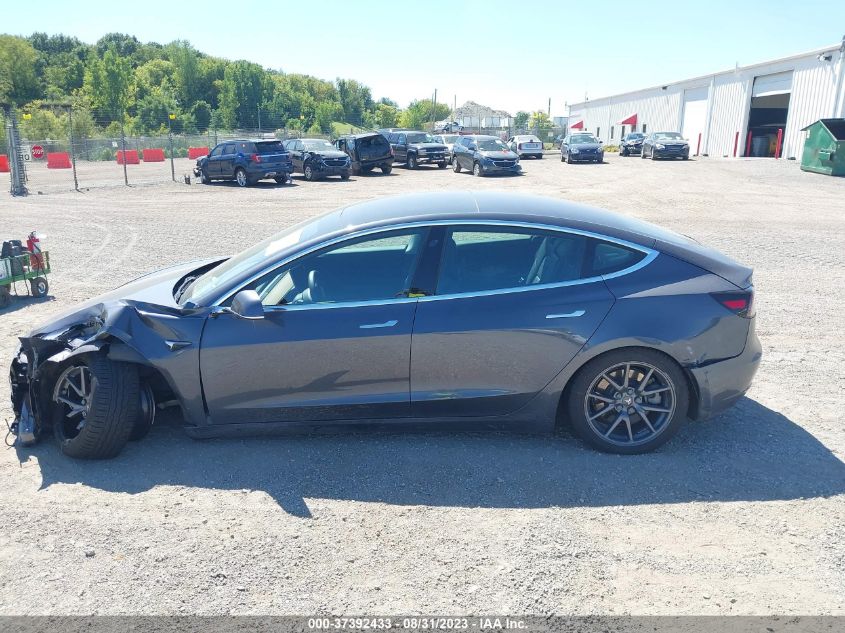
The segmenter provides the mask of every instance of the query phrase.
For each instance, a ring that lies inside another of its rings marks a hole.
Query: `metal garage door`
[[[681,131],[684,138],[689,140],[690,146],[690,155],[695,155],[698,146],[699,134],[703,138],[706,122],[708,91],[708,86],[684,90],[682,122],[682,127]]]
[[[793,71],[787,71],[779,73],[755,77],[753,86],[752,97],[759,97],[791,93]]]

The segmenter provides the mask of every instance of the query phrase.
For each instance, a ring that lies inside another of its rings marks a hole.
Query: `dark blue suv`
[[[241,188],[263,179],[274,179],[277,183],[282,184],[289,181],[293,168],[291,158],[280,140],[229,140],[216,145],[208,155],[198,158],[193,172],[205,185],[214,180],[234,180]]]

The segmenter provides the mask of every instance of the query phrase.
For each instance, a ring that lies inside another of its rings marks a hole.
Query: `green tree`
[[[8,101],[18,104],[22,104],[39,96],[40,87],[36,70],[37,54],[35,48],[27,41],[22,38],[8,35],[0,35],[0,101]]]
[[[132,98],[132,93],[134,86],[134,77],[129,60],[125,57],[121,56],[115,48],[109,48],[101,59],[95,57],[91,62],[85,77],[85,89],[89,96],[94,107],[111,120],[118,120],[123,117]]]
[[[383,103],[378,103],[375,108],[374,119],[375,127],[380,128],[387,128],[396,127],[398,119],[398,111],[397,107]]]
[[[363,124],[365,111],[372,109],[374,105],[371,94],[370,89],[355,80],[338,78],[336,81],[336,86],[339,99],[343,112],[343,120],[348,123],[359,125]]]
[[[547,141],[549,140],[549,133],[554,127],[553,123],[545,112],[539,110],[531,113],[528,125],[529,129],[542,140]]]
[[[169,114],[176,113],[177,109],[175,102],[170,98],[158,93],[153,93],[144,97],[137,105],[137,114],[134,126],[134,131],[143,134],[160,133],[168,129]]]
[[[442,103],[434,104],[430,99],[413,101],[406,110],[402,111],[399,116],[399,126],[413,129],[423,129],[435,121],[444,119],[450,115],[451,110],[447,105]]]
[[[313,125],[318,129],[320,133],[327,134],[331,134],[333,129],[332,123],[340,117],[343,111],[339,103],[325,101],[317,104],[315,111],[315,121]]]
[[[523,111],[518,111],[514,117],[514,127],[521,130],[526,128],[528,124],[531,115],[527,112]]]
[[[200,131],[204,131],[208,129],[212,121],[212,110],[209,104],[204,101],[197,101],[191,108],[189,112],[193,120],[195,127]]]
[[[193,49],[187,41],[176,41],[169,46],[170,56],[175,69],[175,78],[176,96],[181,104],[191,104],[201,98],[201,76],[197,51]]]
[[[220,107],[226,127],[258,128],[259,107],[263,105],[266,85],[264,71],[259,65],[241,60],[228,65],[224,71],[223,88],[220,101]]]

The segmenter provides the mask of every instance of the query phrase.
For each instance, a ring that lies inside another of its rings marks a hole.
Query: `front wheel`
[[[141,396],[139,390],[139,380],[136,368],[131,364],[115,362],[100,354],[80,356],[60,373],[53,387],[52,400],[54,432],[63,453],[72,457],[87,459],[101,459],[115,457],[128,441],[140,416]]]
[[[452,160],[452,168],[454,173],[460,173],[461,171],[461,167],[458,159],[456,155]]]
[[[247,175],[243,168],[238,168],[235,172],[235,179],[239,187],[246,187],[249,183]]]
[[[476,162],[473,167],[473,175],[477,177],[480,177],[484,175],[484,172],[482,167],[480,163]]]
[[[206,169],[201,169],[200,172],[200,180],[201,184],[210,184],[211,180],[207,173]]]
[[[648,452],[667,442],[679,429],[686,417],[689,396],[686,380],[681,370],[672,360],[657,352],[645,349],[631,349],[607,353],[587,363],[575,377],[570,390],[567,405],[569,419],[575,432],[589,444],[602,451],[623,454],[636,454]]]
[[[303,172],[305,180],[310,181],[315,180],[315,174],[312,166],[310,163],[306,163],[303,169]]]
[[[407,159],[407,168],[412,170],[416,169],[418,165],[416,156],[414,155],[409,155]]]
[[[345,180],[343,181],[349,180],[350,176],[350,173],[347,171],[343,172],[340,175],[341,180]]]
[[[623,149],[620,150],[620,155],[621,157],[625,157],[629,155],[628,154],[627,150]]]
[[[384,175],[388,175],[390,174],[392,170],[392,166],[388,165],[381,166],[381,170]]]
[[[447,166],[447,162],[445,161],[440,161],[442,162],[438,162],[437,165],[438,169],[445,169]]]
[[[40,298],[46,296],[49,288],[49,286],[46,278],[42,277],[38,277],[30,280],[30,286],[31,292],[33,297]]]

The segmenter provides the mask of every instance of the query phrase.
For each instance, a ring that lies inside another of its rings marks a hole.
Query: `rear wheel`
[[[452,160],[452,168],[455,173],[460,173],[461,169],[461,167],[458,159],[456,155]]]
[[[286,176],[278,176],[280,177],[275,177],[274,180],[277,184],[284,184],[288,182],[288,177]]]
[[[135,367],[129,364],[112,361],[99,353],[77,358],[61,372],[54,385],[52,397],[54,431],[63,453],[72,457],[88,459],[102,459],[116,456],[130,438],[138,418],[140,400],[138,375]]]
[[[235,180],[240,187],[245,187],[249,184],[249,180],[245,171],[243,168],[237,168],[235,172]]]
[[[665,443],[678,431],[686,416],[689,395],[686,380],[680,368],[672,361],[660,353],[645,349],[631,349],[607,353],[587,363],[576,376],[571,387],[567,404],[568,414],[573,428],[583,440],[602,451],[623,454],[636,454],[650,451]]]
[[[42,277],[38,277],[30,280],[30,286],[31,292],[33,297],[40,298],[46,296],[49,288],[49,286],[46,278]]]

